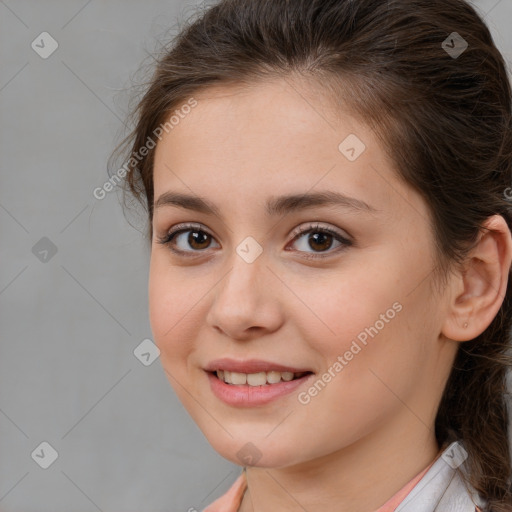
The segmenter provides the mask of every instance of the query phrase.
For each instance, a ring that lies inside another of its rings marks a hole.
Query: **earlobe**
[[[443,336],[455,341],[467,341],[476,338],[487,328],[498,313],[506,293],[512,258],[512,237],[506,222],[502,216],[494,215],[485,222],[479,236],[478,242],[469,254],[464,270],[454,276],[452,297],[442,331]]]

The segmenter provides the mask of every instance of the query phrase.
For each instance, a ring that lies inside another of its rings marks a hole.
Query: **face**
[[[154,178],[155,205],[149,283],[150,322],[165,373],[179,398],[216,451],[236,464],[276,467],[307,463],[339,452],[367,438],[381,444],[403,432],[425,432],[432,421],[454,354],[454,347],[439,342],[445,299],[432,296],[433,243],[426,204],[420,196],[395,176],[393,166],[372,131],[354,117],[335,108],[312,86],[281,79],[248,87],[212,87],[194,96],[198,104],[163,137],[155,149]],[[249,378],[250,384],[226,384],[206,369],[229,369],[252,376],[234,375],[234,383]],[[268,371],[281,382],[261,384],[262,370]],[[272,372],[272,368],[293,369],[293,381],[288,374]],[[195,201],[178,201],[176,194],[191,196]],[[200,197],[213,211],[198,207]]]

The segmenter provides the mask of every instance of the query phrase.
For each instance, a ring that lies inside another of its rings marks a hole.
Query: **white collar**
[[[441,455],[413,489],[395,510],[395,512],[432,512],[437,511],[442,512],[446,511],[455,512],[475,512],[475,506],[483,508],[485,503],[479,495],[464,479],[466,470],[464,462],[468,456],[461,443],[456,441],[447,447]]]

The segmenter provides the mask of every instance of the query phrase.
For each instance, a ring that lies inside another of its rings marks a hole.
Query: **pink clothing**
[[[222,496],[216,500],[201,512],[238,512],[243,496],[247,487],[245,467],[241,475],[237,478],[228,491]]]
[[[415,477],[411,480],[403,487],[383,505],[375,512],[394,512],[398,506],[406,497],[414,487],[428,471],[435,461],[434,460],[431,464]]]

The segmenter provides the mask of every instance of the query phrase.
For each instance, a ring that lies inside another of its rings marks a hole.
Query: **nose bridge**
[[[261,245],[253,237],[246,237],[237,245],[233,247],[233,251],[226,259],[226,272],[216,288],[207,318],[208,324],[219,329],[231,338],[242,339],[248,335],[248,330],[252,327],[257,327],[266,331],[272,331],[280,325],[281,319],[281,311],[274,302],[276,298],[269,280],[276,279],[267,267],[268,261]]]
[[[253,293],[259,288],[258,284],[265,278],[263,274],[268,273],[267,264],[267,258],[264,257],[262,245],[252,236],[246,236],[239,244],[235,246],[233,252],[228,259],[228,263],[231,270],[227,274],[222,290],[232,296],[237,296],[240,298],[239,294],[245,295],[248,301],[249,296],[253,297]]]

